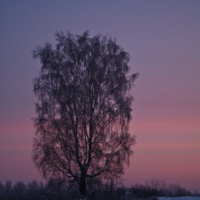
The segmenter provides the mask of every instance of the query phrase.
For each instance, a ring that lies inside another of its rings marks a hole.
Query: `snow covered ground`
[[[160,197],[157,199],[162,200],[200,200],[200,196],[187,196],[183,197]]]

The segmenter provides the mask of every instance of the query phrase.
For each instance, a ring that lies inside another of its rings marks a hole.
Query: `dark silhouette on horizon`
[[[129,187],[125,187],[121,184],[117,184],[113,181],[109,181],[104,184],[100,183],[98,187],[99,188],[91,187],[88,190],[88,199],[93,200],[108,200],[106,199],[115,200],[121,200],[128,199],[126,200],[139,199],[145,199],[158,200],[158,197],[170,197],[193,196],[200,196],[197,192],[193,193],[183,188],[178,184],[166,184],[165,182],[156,180],[152,180],[144,185],[139,184]],[[20,181],[17,182],[13,185],[11,181],[7,181],[4,185],[0,181],[0,199],[3,200],[38,200],[59,200],[63,199],[68,200],[75,200],[79,199],[78,191],[75,182],[65,183],[67,182],[61,182],[57,180],[49,179],[47,183],[38,182],[34,180],[26,184]]]

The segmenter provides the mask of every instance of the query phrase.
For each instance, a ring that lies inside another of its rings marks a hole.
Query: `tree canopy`
[[[91,38],[88,30],[80,35],[75,35],[69,32],[65,33],[61,32],[56,32],[56,38],[57,44],[54,46],[48,43],[43,47],[37,47],[33,53],[33,58],[39,58],[42,65],[38,77],[35,78],[33,84],[34,92],[38,99],[36,106],[36,111],[37,115],[34,119],[34,124],[36,131],[35,137],[33,143],[33,152],[32,157],[35,164],[39,171],[41,171],[44,177],[63,178],[69,181],[74,179],[79,185],[81,195],[86,195],[86,186],[88,182],[97,179],[105,179],[121,177],[124,172],[125,165],[129,165],[129,158],[133,153],[132,147],[135,143],[135,137],[129,133],[129,123],[131,119],[131,104],[133,100],[130,90],[138,74],[129,74],[129,54],[121,47],[116,42],[116,40],[106,35],[97,35]]]

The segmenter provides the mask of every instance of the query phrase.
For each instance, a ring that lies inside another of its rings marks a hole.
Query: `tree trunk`
[[[80,194],[84,197],[86,197],[87,192],[86,187],[86,180],[85,176],[81,174],[81,176],[79,184],[79,190]]]

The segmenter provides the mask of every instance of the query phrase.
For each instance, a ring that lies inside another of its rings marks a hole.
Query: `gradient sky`
[[[140,76],[136,81],[132,92],[135,98],[133,105],[133,118],[130,125],[130,133],[137,135],[137,143],[134,147],[134,155],[131,159],[130,167],[126,171],[124,184],[129,186],[138,183],[144,184],[148,180],[155,179],[162,180],[168,183],[178,183],[187,189],[200,191],[200,54],[200,0],[103,0],[99,1],[89,0],[64,1],[58,0],[39,0],[29,1],[25,0],[13,1],[0,0],[0,182],[8,180],[29,182],[35,179],[40,182],[42,179],[31,160],[32,142],[34,135],[34,130],[31,118],[35,116],[34,105],[36,99],[32,91],[32,79],[37,76],[40,65],[38,60],[32,60],[32,52],[37,45],[42,45],[46,42],[55,43],[55,31],[69,31],[79,34],[88,29],[92,36],[99,33],[108,34],[117,39],[117,43],[130,53],[131,59],[132,72],[139,72]]]

